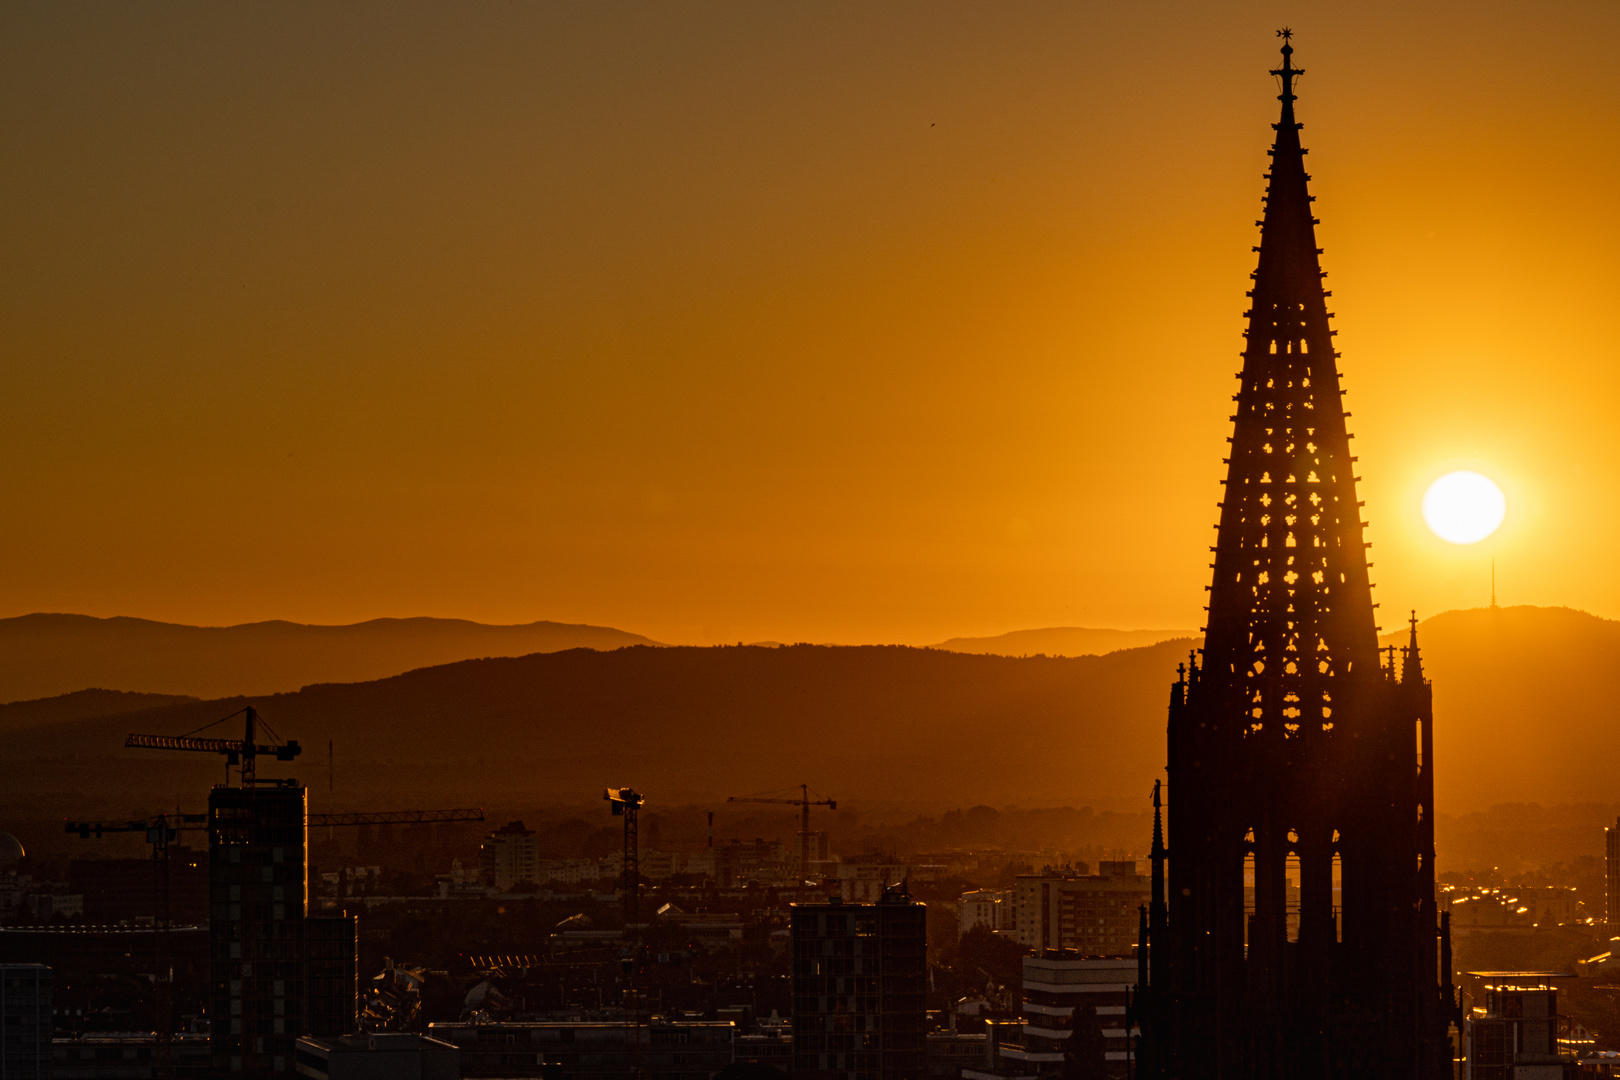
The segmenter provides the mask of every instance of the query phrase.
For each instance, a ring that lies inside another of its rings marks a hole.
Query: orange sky
[[[1485,603],[1493,555],[1504,603],[1565,604],[1619,617],[1620,377],[1610,325],[1620,284],[1614,175],[1620,171],[1620,8],[1491,4],[400,4],[8,5],[0,12],[0,564],[0,615],[50,609],[214,623],[276,618],[342,623],[387,614],[600,622],[670,640],[928,641],[1036,626],[1199,626],[1274,99],[1275,26],[1298,29],[1301,103],[1384,619]],[[1491,474],[1509,494],[1509,521],[1493,540],[1460,550],[1426,534],[1417,507],[1427,480],[1460,466]]]

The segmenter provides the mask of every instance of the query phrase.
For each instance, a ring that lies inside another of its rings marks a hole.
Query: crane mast
[[[728,797],[727,802],[737,802],[797,805],[801,807],[800,845],[800,875],[801,883],[810,877],[810,810],[812,806],[825,806],[831,810],[837,810],[836,800],[829,798],[812,801],[808,784],[800,784],[800,798],[770,797],[766,796]]]

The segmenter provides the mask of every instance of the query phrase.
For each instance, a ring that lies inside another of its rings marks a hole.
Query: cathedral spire
[[[1136,1075],[1144,1080],[1296,1080],[1303,1077],[1378,1077],[1382,1080],[1440,1080],[1453,1074],[1447,1021],[1455,1015],[1451,987],[1440,979],[1442,932],[1435,899],[1433,710],[1413,627],[1404,672],[1381,668],[1363,527],[1305,164],[1291,35],[1284,30],[1277,76],[1281,92],[1235,404],[1201,659],[1180,674],[1169,696],[1165,787],[1154,794],[1151,901],[1141,928],[1136,1010],[1142,1033]]]
[[[1250,309],[1243,366],[1210,595],[1204,673],[1242,701],[1246,735],[1287,738],[1331,729],[1335,681],[1378,672],[1376,636],[1360,516],[1325,292],[1298,123],[1291,32],[1282,30],[1282,90]]]
[[[1401,683],[1416,685],[1423,679],[1423,672],[1417,632],[1418,620],[1414,609],[1409,620],[1410,635],[1409,644],[1404,651],[1404,662],[1401,677]]]

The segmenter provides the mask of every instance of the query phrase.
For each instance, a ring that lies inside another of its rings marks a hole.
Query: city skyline
[[[1604,206],[1620,83],[1605,59],[1620,13],[1591,2],[1544,17],[1496,0],[1482,7],[1096,6],[515,4],[447,9],[410,0],[387,8],[19,7],[0,12],[0,231],[9,364],[1,365],[0,702],[0,1076],[756,1080],[1164,1080],[1608,1076],[1620,1071],[1620,804],[1611,797],[1620,576],[1605,543],[1620,505],[1615,351],[1601,331],[1620,220]]]

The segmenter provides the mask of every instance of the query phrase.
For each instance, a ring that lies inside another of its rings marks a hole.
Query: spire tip
[[[1279,99],[1284,102],[1289,107],[1295,99],[1293,89],[1294,81],[1304,70],[1293,67],[1291,58],[1294,51],[1291,44],[1293,31],[1287,26],[1275,32],[1284,42],[1280,49],[1283,59],[1282,68],[1274,70],[1270,73],[1281,77],[1283,92]]]

